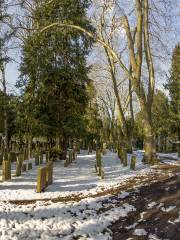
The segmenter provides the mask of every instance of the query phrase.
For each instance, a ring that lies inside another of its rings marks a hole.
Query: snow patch
[[[0,202],[0,224],[1,234],[0,239],[24,239],[28,240],[37,239],[71,239],[75,238],[82,239],[103,239],[105,240],[110,239],[110,231],[108,228],[112,223],[116,221],[121,217],[126,217],[128,213],[137,210],[131,205],[126,203],[119,207],[117,206],[111,209],[111,202],[107,208],[102,211],[98,211],[102,208],[102,204],[99,199],[87,198],[89,199],[84,199],[78,202],[59,203],[47,202],[37,202],[33,204],[25,205],[17,205],[6,202]]]
[[[162,240],[155,235],[155,234],[150,234],[149,236],[149,240]]]
[[[135,229],[135,232],[134,230],[133,235],[139,236],[143,236],[147,235],[147,233],[145,229]]]
[[[153,201],[154,202],[149,203],[147,209],[152,209],[155,205],[156,207],[157,203]]]
[[[163,207],[160,209],[164,212],[169,212],[176,208],[176,206],[170,206],[166,208],[164,207]]]

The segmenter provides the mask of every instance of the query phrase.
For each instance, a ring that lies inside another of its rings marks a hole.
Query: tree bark
[[[144,113],[144,152],[145,150],[144,157],[144,162],[150,164],[154,164],[156,159],[156,149],[155,136],[153,130],[152,122],[151,118],[151,114],[146,111]]]
[[[4,66],[1,66],[2,79],[3,91],[4,99],[3,103],[4,107],[3,105],[4,111],[4,132],[5,142],[4,140],[5,144],[5,148],[8,149],[8,127],[7,112],[7,93],[6,86],[5,71]]]

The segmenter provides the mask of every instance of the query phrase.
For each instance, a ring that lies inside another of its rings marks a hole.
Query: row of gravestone
[[[4,158],[2,162],[2,180],[5,181],[10,180],[11,178],[11,164],[12,162],[16,162],[16,172],[15,176],[21,176],[21,172],[26,172],[24,171],[31,170],[32,168],[32,162],[24,162],[23,154],[14,154],[13,153],[13,158],[9,157],[10,156],[12,156],[12,155],[9,154],[7,158]],[[40,154],[36,154],[35,157],[35,165],[37,166],[43,163],[43,155],[42,153]],[[50,161],[48,153],[46,155],[46,162],[48,162]]]
[[[46,166],[44,167],[40,167],[38,168],[37,179],[37,185],[36,192],[38,193],[43,192],[46,188],[48,186],[53,183],[53,163],[54,162],[50,161],[50,157],[49,152],[46,152]],[[17,159],[15,161],[13,157],[13,161],[9,156],[8,160],[3,160],[2,163],[2,179],[3,181],[7,181],[11,179],[11,162],[17,161],[16,162],[16,175],[14,176],[21,176],[21,172],[32,169],[32,162],[27,163],[23,163],[24,155],[22,154],[18,154],[13,156]],[[75,160],[77,156],[75,150],[69,150],[64,166],[66,167],[70,164],[71,164],[73,160]],[[42,153],[38,154],[38,153],[34,155],[35,159],[35,165],[37,166],[43,163],[43,155]]]
[[[104,149],[103,151],[99,149],[97,149],[96,152],[96,161],[95,168],[97,175],[101,177],[103,180],[105,174],[103,169],[102,160],[101,152],[104,156],[106,153],[106,152]],[[118,157],[120,158],[121,162],[125,168],[127,165],[127,154],[126,149],[122,149],[118,148]],[[134,154],[131,158],[130,168],[131,170],[135,170],[136,166],[136,157]]]
[[[121,162],[125,168],[128,164],[127,157],[127,152],[125,148],[120,148],[119,146],[117,153],[118,151],[118,156],[121,161]],[[133,170],[135,170],[136,166],[136,157],[137,156],[133,155],[131,157],[130,169]]]
[[[44,191],[47,186],[53,183],[53,162],[51,161],[47,162],[45,167],[40,167],[38,168],[37,179],[37,187],[36,192],[39,193]],[[16,166],[16,175],[14,176],[21,176],[21,171],[31,170],[32,168],[32,162],[27,163],[23,163],[22,157],[19,156],[17,159]],[[11,162],[8,160],[2,162],[2,179],[3,181],[7,181],[11,179]],[[36,165],[43,163],[41,154],[38,158],[40,160],[38,164],[37,163],[37,155],[36,158]]]
[[[74,149],[70,149],[68,152],[68,156],[66,158],[64,165],[64,167],[66,167],[71,164],[75,159],[76,161],[77,155],[77,154],[75,150]]]

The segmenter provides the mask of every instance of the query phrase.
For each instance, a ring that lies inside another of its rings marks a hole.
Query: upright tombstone
[[[76,155],[76,150],[74,148],[72,154],[72,159],[75,160],[76,160],[77,154]]]
[[[23,150],[23,161],[27,160],[26,147],[24,147]]]
[[[32,163],[31,162],[29,163],[28,164],[27,166],[29,171],[30,170],[32,169]]]
[[[103,143],[102,149],[102,153],[104,156],[107,152],[107,147],[106,143]]]
[[[127,165],[127,151],[125,147],[122,151],[122,154],[123,164],[125,168]]]
[[[19,154],[17,158],[16,165],[16,176],[21,176],[21,172],[22,166],[23,158],[21,154]]]
[[[136,156],[134,154],[131,158],[131,162],[130,167],[132,170],[135,170],[136,164]]]
[[[17,158],[16,153],[11,151],[8,155],[8,159],[12,164],[12,162],[16,162]]]
[[[101,179],[104,179],[104,175],[105,175],[103,170],[101,168]]]
[[[24,164],[22,164],[22,172],[28,171],[27,170],[27,166],[24,162]]]
[[[37,193],[40,193],[44,191],[47,185],[46,184],[46,167],[43,167],[38,169],[37,182]]]
[[[71,162],[72,164],[73,156],[73,151],[71,150],[68,151],[68,156],[65,161],[64,166],[65,167],[67,167]]]
[[[12,142],[11,146],[12,152],[16,152],[16,142]]]
[[[50,161],[46,164],[46,184],[47,186],[52,184],[53,182],[53,163],[54,162]]]
[[[99,177],[100,176],[103,180],[104,178],[104,173],[102,165],[102,162],[101,151],[102,150],[98,149],[96,151],[96,160],[95,169]]]
[[[69,163],[72,163],[73,158],[73,154],[72,150],[69,150]]]
[[[117,153],[118,153],[118,157],[121,161],[122,164],[123,162],[123,157],[122,150],[120,146],[118,146]]]
[[[35,157],[35,165],[38,166],[39,164],[39,156],[36,152]]]
[[[88,147],[88,154],[92,153],[92,148],[91,143]]]
[[[7,181],[11,179],[11,162],[8,160],[3,160],[2,167],[2,179],[3,181]]]
[[[46,151],[46,162],[47,164],[50,160],[50,152],[48,151]]]
[[[43,164],[43,154],[42,152],[39,156],[39,164]]]

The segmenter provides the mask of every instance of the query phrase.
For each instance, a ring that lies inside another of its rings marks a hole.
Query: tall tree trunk
[[[134,121],[135,123],[134,118],[133,104],[132,93],[132,84],[130,78],[129,80],[129,94],[130,98],[129,105],[130,109],[131,123],[131,130],[129,134],[131,136],[129,136],[132,148],[134,144]]]
[[[147,111],[144,111],[144,152],[145,150],[144,158],[144,162],[150,164],[154,164],[156,159],[156,148],[155,137],[152,124],[151,113]]]
[[[1,67],[2,79],[3,91],[4,99],[3,103],[4,113],[4,130],[5,144],[5,148],[8,149],[8,127],[7,112],[7,92],[6,85],[5,70],[3,64]]]

